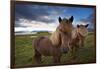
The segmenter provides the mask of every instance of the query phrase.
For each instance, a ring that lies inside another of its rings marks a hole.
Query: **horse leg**
[[[53,57],[54,63],[60,63],[61,57],[61,55],[60,48],[56,49],[56,51],[54,53]]]
[[[81,42],[81,46],[84,47],[84,39],[82,39]]]
[[[79,47],[80,46],[76,45],[73,50],[73,58],[76,62],[78,60],[77,57],[78,52],[79,48]]]
[[[84,47],[84,38],[81,38],[80,42],[79,43],[79,47]]]
[[[75,59],[76,57],[77,48],[74,44],[74,46],[72,46],[70,51],[69,52],[71,59]]]
[[[76,45],[73,49],[73,59],[76,59],[77,48]]]
[[[36,63],[41,63],[41,55],[35,48],[35,52],[34,59]]]
[[[53,56],[54,63],[60,63],[61,56]]]
[[[69,52],[68,52],[71,58],[72,58],[73,54],[73,46],[72,44],[69,48]]]

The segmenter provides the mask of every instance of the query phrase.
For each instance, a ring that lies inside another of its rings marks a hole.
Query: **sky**
[[[58,17],[65,18],[70,18],[72,15],[74,18],[73,25],[76,26],[78,24],[83,23],[87,23],[85,24],[89,23],[89,27],[91,28],[95,27],[93,26],[94,24],[94,17],[95,19],[94,15],[95,11],[94,8],[82,7],[78,7],[72,6],[74,7],[66,6],[56,6],[48,5],[50,6],[46,5],[30,4],[23,4],[19,3],[21,4],[16,4],[15,7],[15,32],[26,31],[55,31],[56,28],[59,24]]]

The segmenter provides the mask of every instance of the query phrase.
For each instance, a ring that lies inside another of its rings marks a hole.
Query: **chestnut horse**
[[[77,29],[76,27],[72,32],[72,36],[71,47],[71,53],[73,58],[76,58],[75,54],[76,56],[76,52],[79,48],[84,47],[84,44],[85,38],[88,33],[88,32],[87,28],[89,24],[84,24],[86,25],[83,24],[77,25]]]
[[[41,37],[37,37],[33,42],[33,46],[35,50],[34,61],[35,59],[36,63],[41,63],[41,58],[42,54],[44,56],[52,56],[53,58],[53,62],[56,63],[60,63],[60,61],[62,53],[67,53],[69,45],[69,43],[71,39],[71,35],[73,27],[72,23],[74,18],[73,17],[72,15],[69,19],[65,18],[62,19],[60,16],[58,19],[59,23],[58,27],[57,27],[55,32],[53,33],[52,34],[50,37],[43,36]]]

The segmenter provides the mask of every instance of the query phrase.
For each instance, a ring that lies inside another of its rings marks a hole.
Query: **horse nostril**
[[[67,53],[68,52],[67,48],[64,48],[64,53]]]
[[[68,51],[68,49],[66,48],[62,48],[61,51],[63,53],[67,53]]]

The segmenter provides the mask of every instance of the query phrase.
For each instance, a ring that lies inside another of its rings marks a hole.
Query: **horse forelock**
[[[80,35],[84,37],[88,34],[88,30],[86,29],[77,29],[77,31]]]
[[[72,33],[72,37],[73,39],[77,38],[78,35],[82,35],[80,36],[84,37],[88,34],[88,30],[86,29],[83,30],[76,28],[74,29],[73,29]]]

